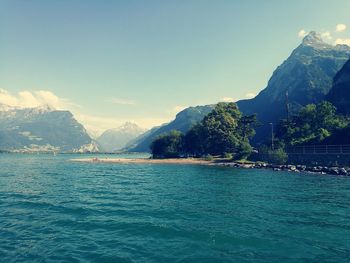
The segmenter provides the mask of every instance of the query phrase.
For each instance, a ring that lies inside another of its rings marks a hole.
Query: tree
[[[207,136],[205,132],[205,130],[202,124],[200,123],[191,128],[185,135],[184,140],[184,145],[186,153],[192,156],[199,157],[205,154],[206,150],[206,142]]]
[[[287,162],[288,158],[288,156],[284,149],[280,147],[273,150],[269,147],[265,145],[262,145],[259,149],[259,153],[257,156],[256,162],[257,160],[262,161],[274,164],[283,164]]]
[[[159,136],[152,142],[151,147],[153,158],[177,158],[181,156],[183,154],[184,150],[184,136],[181,132],[174,130],[168,134],[164,134]]]
[[[253,137],[255,135],[255,131],[254,127],[259,124],[258,123],[257,118],[255,113],[254,115],[244,116],[243,116],[240,118],[238,127],[239,127],[241,135],[243,136],[244,140],[246,140]]]
[[[335,132],[348,126],[349,120],[342,116],[336,114],[336,108],[329,102],[322,102],[318,104],[310,104],[301,109],[297,115],[292,117],[290,120],[281,120],[276,136],[280,139],[284,141],[286,145],[290,146],[299,145],[303,145],[313,143],[321,143]]]
[[[186,150],[191,154],[196,156],[205,154],[216,155],[223,155],[226,153],[234,153],[236,154],[241,153],[244,157],[249,155],[252,149],[249,143],[249,139],[255,134],[253,127],[256,123],[256,119],[255,115],[249,116],[243,116],[235,103],[218,103],[214,109],[202,121],[202,122],[194,126],[185,136]]]
[[[254,127],[256,124],[256,116],[243,116],[235,103],[218,103],[214,109],[199,123],[195,125],[184,135],[178,132],[174,131],[167,135],[163,135],[159,137],[152,143],[151,147],[152,153],[154,158],[159,158],[178,157],[182,155],[188,155],[197,157],[206,155],[221,156],[225,156],[232,155],[236,158],[246,158],[251,154],[252,148],[248,140],[255,134]]]

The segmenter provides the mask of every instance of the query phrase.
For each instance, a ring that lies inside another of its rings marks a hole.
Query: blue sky
[[[1,96],[18,104],[29,105],[46,101],[56,107],[70,109],[90,129],[100,130],[117,126],[126,120],[132,120],[146,128],[173,119],[176,113],[185,106],[215,103],[221,100],[234,100],[251,97],[265,87],[273,71],[291,52],[301,42],[298,32],[315,30],[323,34],[329,43],[350,41],[350,0],[288,1],[228,1],[198,1],[134,1],[44,0],[0,0],[0,82]],[[344,28],[336,28],[340,23],[348,27]]]

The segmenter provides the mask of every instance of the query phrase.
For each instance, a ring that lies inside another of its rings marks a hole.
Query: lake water
[[[34,155],[0,154],[0,262],[279,262],[350,262],[350,177],[344,177],[276,172],[268,170],[251,170],[193,165],[122,164],[70,163],[69,158],[82,156],[62,155]]]

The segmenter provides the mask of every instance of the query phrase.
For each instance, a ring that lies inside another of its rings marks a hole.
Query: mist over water
[[[244,170],[231,168],[188,165],[78,163],[68,161],[78,155],[34,155],[0,154],[0,261],[5,262],[186,262],[350,262],[350,178],[344,177],[276,172],[268,170]]]

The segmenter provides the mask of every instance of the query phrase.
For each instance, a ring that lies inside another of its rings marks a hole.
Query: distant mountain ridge
[[[136,124],[131,122],[127,122],[121,126],[117,128],[107,130],[100,135],[97,139],[97,141],[101,146],[103,151],[110,152],[112,152],[120,150],[124,148],[129,142],[133,140],[141,134],[145,132],[145,129],[144,129],[140,127]]]
[[[65,152],[81,152],[85,149],[89,149],[89,151],[96,151],[99,149],[87,133],[83,125],[77,122],[70,111],[56,110],[46,105],[33,108],[22,108],[12,107],[4,104],[0,104],[0,150],[32,152],[48,151]]]
[[[279,119],[287,117],[286,102],[286,95],[287,91],[291,114],[307,104],[312,103],[316,103],[325,99],[332,86],[333,78],[349,58],[350,54],[350,47],[343,45],[333,46],[324,42],[319,34],[315,32],[310,32],[303,40],[302,42],[291,54],[274,72],[268,83],[267,87],[258,94],[255,98],[247,100],[242,100],[237,102],[240,110],[247,115],[256,113],[261,125],[257,130],[257,133],[252,142],[258,143],[265,140],[270,132],[269,123],[277,124]]]
[[[184,133],[188,131],[192,126],[199,122],[210,112],[211,112],[215,105],[207,105],[205,106],[201,106],[189,107],[182,111],[177,114],[174,120],[169,123],[153,129],[145,135],[143,136],[136,142],[128,148],[128,151],[141,152],[150,152],[150,146],[153,140],[158,136],[162,134],[170,132],[172,130],[176,130]]]

